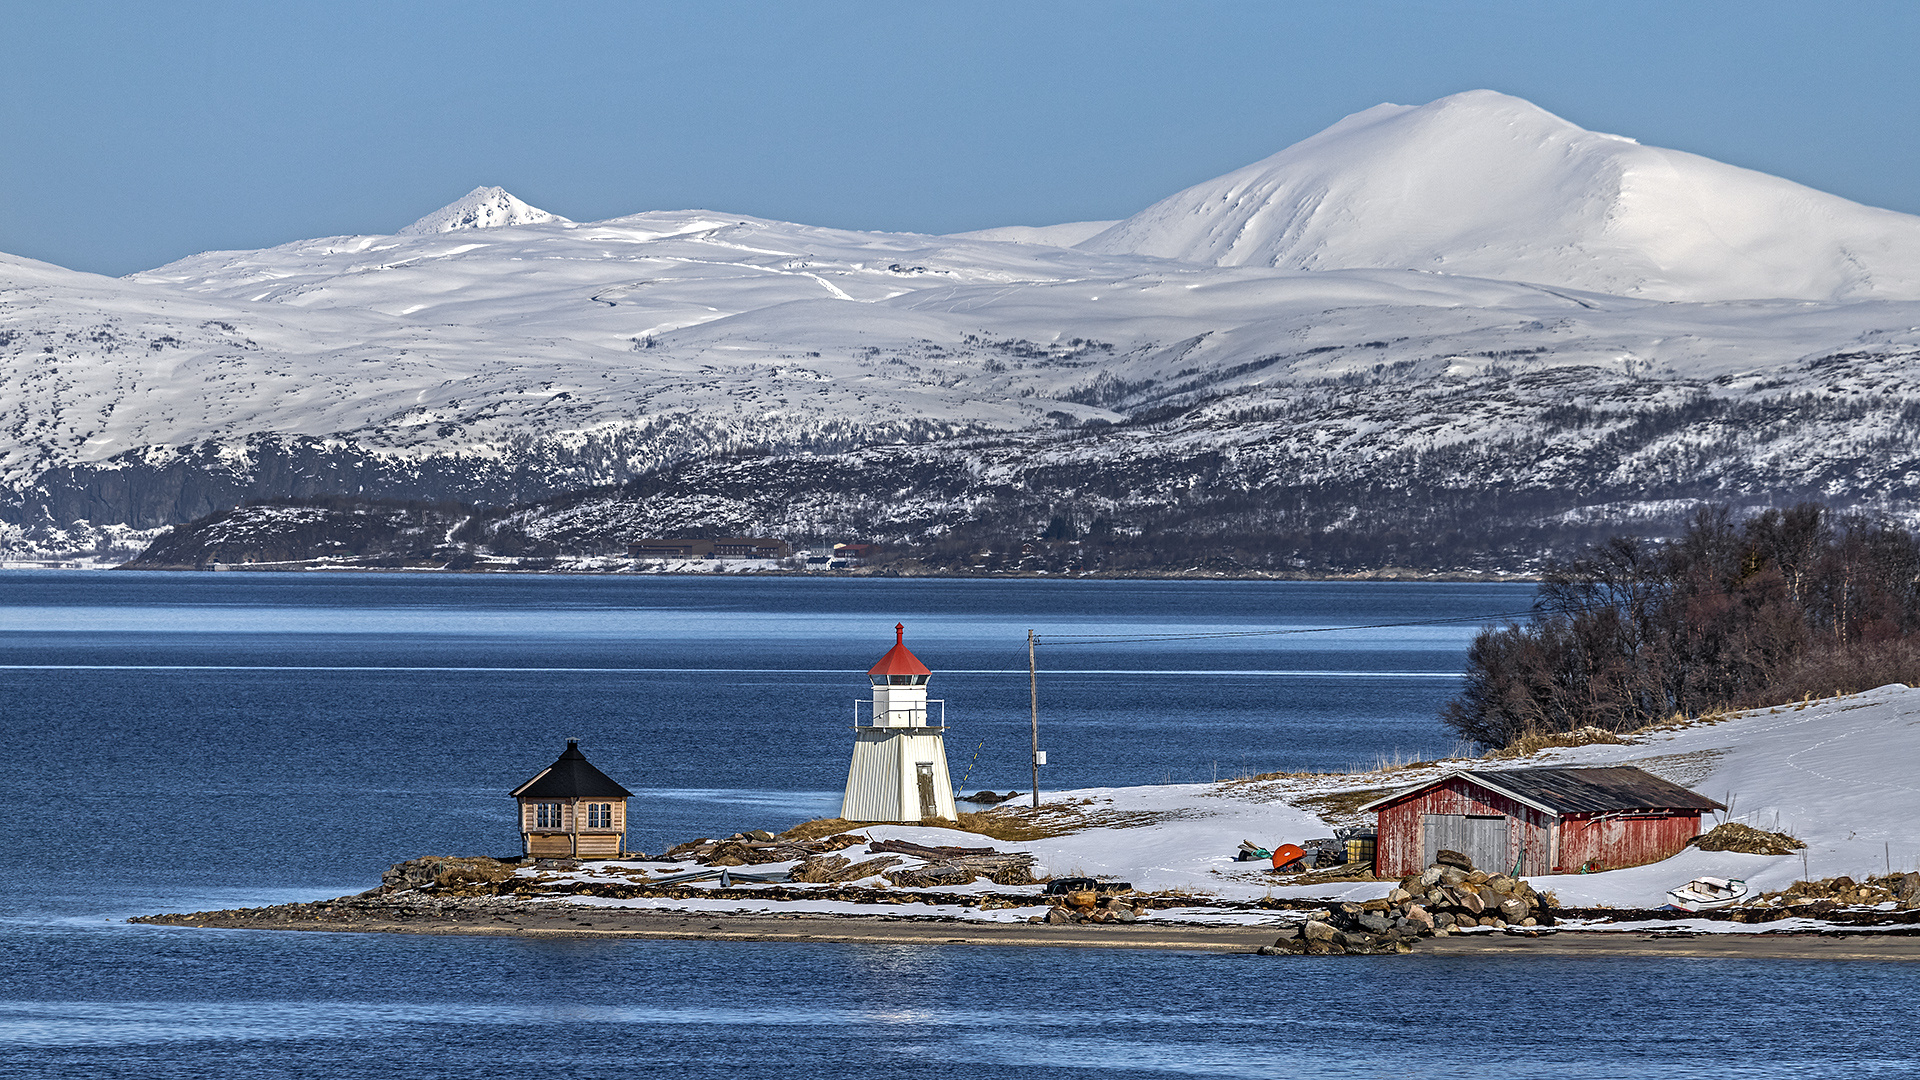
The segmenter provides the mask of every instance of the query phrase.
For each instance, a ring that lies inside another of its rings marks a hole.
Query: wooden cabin
[[[625,849],[626,801],[632,793],[587,761],[574,740],[569,739],[564,753],[550,766],[510,793],[518,802],[524,854],[539,858],[614,858]]]
[[[1358,808],[1377,811],[1376,873],[1383,878],[1400,878],[1419,873],[1444,849],[1464,853],[1478,869],[1534,875],[1606,870],[1657,862],[1678,853],[1700,831],[1702,812],[1726,809],[1722,804],[1631,766],[1585,768],[1553,767],[1457,772],[1392,794]]]

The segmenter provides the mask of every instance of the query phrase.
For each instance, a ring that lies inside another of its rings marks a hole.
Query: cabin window
[[[588,818],[588,827],[596,829],[608,829],[613,827],[613,807],[611,803],[590,803],[587,808]]]
[[[542,802],[534,804],[534,827],[544,829],[555,829],[564,828],[562,813],[562,804],[555,802]]]

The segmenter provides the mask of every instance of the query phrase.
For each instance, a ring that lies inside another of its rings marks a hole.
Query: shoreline
[[[137,573],[249,573],[256,575],[311,573],[385,573],[389,575],[543,575],[553,577],[816,578],[882,578],[886,580],[1168,580],[1287,580],[1291,582],[1404,582],[1408,584],[1539,584],[1539,571],[1425,571],[1411,567],[1378,567],[1356,571],[1222,571],[1193,566],[1186,569],[1126,569],[1122,571],[962,571],[917,565],[906,570],[884,565],[837,571],[806,571],[784,567],[752,567],[698,571],[657,567],[511,567],[501,565],[470,567],[377,567],[301,559],[271,563],[216,563],[211,566],[161,562],[143,566],[137,558],[109,567],[83,567]]]
[[[876,945],[942,945],[1137,949],[1250,955],[1274,942],[1276,927],[1142,922],[1098,925],[1010,923],[876,914],[834,915],[807,913],[752,915],[630,909],[566,904],[543,904],[527,907],[492,905],[468,913],[356,907],[319,917],[304,905],[134,917],[130,924],[288,932],[385,933],[550,939],[668,940]],[[1713,933],[1651,930],[1597,931],[1573,929],[1538,938],[1487,932],[1422,939],[1409,955],[1440,957],[1527,956],[1544,957],[1682,957],[1747,959],[1920,961],[1920,931],[1816,931]]]

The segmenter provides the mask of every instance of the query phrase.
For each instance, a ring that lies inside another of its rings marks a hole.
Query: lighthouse
[[[872,690],[871,703],[855,701],[855,745],[840,816],[851,821],[915,822],[930,819],[957,820],[944,743],[944,701],[927,699],[927,685],[931,672],[904,644],[904,624],[896,624],[896,643],[868,672]],[[938,720],[930,720],[929,705],[940,705]]]

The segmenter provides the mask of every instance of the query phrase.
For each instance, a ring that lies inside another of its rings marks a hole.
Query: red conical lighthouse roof
[[[896,644],[869,671],[870,677],[901,675],[929,676],[931,672],[904,644],[904,624],[896,624]]]

